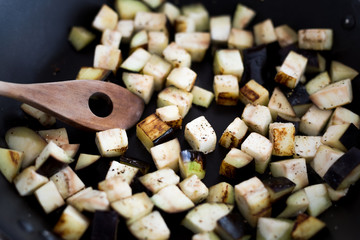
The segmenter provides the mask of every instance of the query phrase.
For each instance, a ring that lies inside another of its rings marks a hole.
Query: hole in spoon
[[[103,93],[99,92],[92,94],[88,101],[89,107],[93,114],[99,117],[105,117],[109,116],[112,112],[113,108],[113,104],[110,98],[110,97]]]

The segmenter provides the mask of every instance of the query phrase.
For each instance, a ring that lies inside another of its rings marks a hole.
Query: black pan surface
[[[113,6],[113,1],[82,0],[70,1],[53,0],[49,1],[27,1],[14,0],[10,1],[0,1],[1,42],[0,47],[0,76],[3,81],[22,83],[47,82],[74,79],[81,66],[92,66],[95,42],[80,52],[76,52],[67,41],[67,36],[72,25],[81,25],[91,29],[91,22],[103,3]],[[295,29],[316,27],[333,28],[335,33],[333,50],[326,55],[331,59],[340,61],[360,71],[360,0],[303,0],[299,1],[277,0],[222,0],[202,1],[208,9],[211,15],[233,14],[236,4],[240,2],[256,10],[257,15],[252,24],[271,17],[275,26],[286,23]],[[21,198],[13,187],[0,175],[0,239],[22,240],[27,239],[58,239],[50,233],[63,208],[46,216],[33,196]],[[336,203],[319,217],[328,224],[326,228],[314,238],[334,240],[347,239],[359,239],[357,228],[360,222],[360,183],[351,188],[347,196]],[[0,147],[7,147],[4,138],[5,132],[11,127],[22,125],[28,126],[36,130],[43,129],[40,125],[26,116],[19,108],[20,103],[0,96]],[[240,116],[243,108],[240,103],[235,107],[222,107],[213,103],[208,110],[194,106],[184,120],[184,124],[201,115],[205,116],[213,126],[219,138],[226,127],[236,116]],[[64,127],[68,129],[70,141],[74,143],[81,143],[80,152],[89,153],[98,153],[94,141],[95,133],[79,131],[58,121],[54,128]],[[204,181],[209,187],[224,179],[217,175],[221,160],[228,151],[218,146],[216,151],[207,156],[207,173]],[[212,90],[212,58],[209,50],[205,62],[191,66],[198,74],[197,85]],[[87,185],[95,186],[104,176],[109,159],[103,159],[89,169],[78,173]],[[184,214],[171,215],[163,214],[172,232],[171,239],[190,239],[192,234],[179,224]],[[135,128],[128,130],[129,149],[125,155],[151,162],[151,158],[135,136]],[[353,81],[355,99],[349,108],[359,114],[359,77]],[[124,222],[120,222],[118,239],[131,239],[131,235],[127,232]],[[144,112],[142,119],[155,111],[156,105],[155,95]],[[177,133],[183,149],[189,148],[183,137],[183,130]],[[344,26],[344,20],[347,16],[356,22],[354,26]],[[122,85],[120,77],[110,76],[109,80]],[[190,0],[172,1],[179,5],[195,2]],[[234,184],[239,183],[242,179],[230,182]],[[89,237],[88,232],[83,239]],[[99,42],[99,33],[96,42]]]

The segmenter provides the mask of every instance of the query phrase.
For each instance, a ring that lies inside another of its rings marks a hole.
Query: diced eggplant
[[[120,19],[134,19],[138,11],[139,12],[147,12],[151,11],[149,7],[142,1],[128,1],[116,0],[115,3],[115,8],[117,11],[119,15]]]
[[[192,96],[193,94],[193,99],[192,103],[196,105],[201,106],[207,108],[209,107],[214,98],[214,93],[203,88],[196,86],[194,86],[191,92]]]
[[[333,43],[333,30],[331,29],[302,29],[298,31],[299,48],[303,49],[318,50],[331,50]]]
[[[181,7],[181,11],[183,15],[187,16],[194,19],[196,27],[196,31],[200,31],[199,32],[208,30],[209,28],[209,15],[208,11],[205,6],[201,3],[193,3],[191,4],[185,5]]]
[[[238,81],[237,77],[233,75],[228,74],[226,75],[215,75],[214,78],[213,87],[215,96],[215,100],[218,105],[233,106],[237,105],[238,100],[239,96],[239,88]]]
[[[347,188],[339,190],[335,190],[327,184],[326,185],[329,197],[333,202],[340,200],[341,198],[346,196],[348,192],[349,188]]]
[[[80,154],[77,161],[75,168],[75,170],[80,170],[87,167],[95,162],[100,159],[101,156],[100,155],[96,155],[90,154],[80,153]]]
[[[175,19],[179,16],[180,16],[180,10],[177,6],[172,3],[168,2],[166,2],[160,7],[159,11],[164,13],[167,17],[171,24],[174,24]]]
[[[122,19],[124,20],[120,20],[117,25],[116,30],[121,33],[122,37],[122,42],[127,43],[129,43],[134,32],[134,21],[131,19],[125,20],[127,19]],[[132,1],[132,3],[136,2],[140,2],[138,1]],[[118,1],[116,2],[120,2],[122,1]]]
[[[213,66],[214,74],[217,75],[233,75],[237,77],[239,82],[244,72],[244,67],[241,56],[239,50],[235,49],[220,49],[222,50],[217,50],[214,57]]]
[[[144,100],[145,104],[148,104],[150,101],[154,91],[154,80],[153,76],[134,73],[123,72],[122,77],[124,83],[127,89]]]
[[[325,145],[321,145],[316,152],[316,153],[312,162],[311,161],[311,166],[320,177],[324,177],[324,176],[329,169],[329,168],[345,153],[339,150]]]
[[[54,182],[57,188],[63,199],[65,199],[69,197],[78,192],[84,188],[85,188],[85,184],[82,181],[77,175],[70,167],[66,167],[54,175],[50,177],[50,180]]]
[[[109,178],[104,180],[98,184],[98,189],[105,192],[108,199],[110,203],[130,196],[132,195],[132,190],[128,183],[124,181],[123,177],[118,176],[118,177]]]
[[[307,50],[299,49],[301,50],[298,50],[299,53],[308,59],[308,60],[305,72],[308,73],[315,73],[324,72],[326,67],[326,62],[325,58],[315,51]]]
[[[269,138],[273,145],[273,148],[272,155],[279,156],[292,156],[295,152],[295,128],[294,124],[290,123],[286,123],[274,122],[276,123],[271,123],[269,126]]]
[[[270,199],[270,195],[268,191],[263,184],[257,177],[254,177],[242,182],[235,186],[235,199],[239,210],[244,217],[252,227],[256,227],[259,217],[270,217],[272,208]]]
[[[56,186],[53,181],[50,181],[45,184],[36,190],[34,193],[38,201],[39,202],[43,209],[47,214],[64,205],[65,203]]]
[[[296,184],[296,187],[292,190],[295,191],[301,189],[309,184],[307,172],[306,161],[304,158],[299,158],[297,159],[293,159],[283,160],[275,162],[270,163],[270,169],[273,176],[278,177],[285,177],[287,178]]]
[[[48,127],[54,125],[56,122],[56,118],[42,111],[27,104],[24,103],[20,106],[23,111],[30,116],[38,120],[40,124],[46,127]]]
[[[268,134],[269,125],[272,121],[272,118],[270,110],[267,106],[259,105],[247,104],[244,109],[241,117],[242,119],[251,130],[265,136]]]
[[[168,185],[152,196],[151,199],[154,203],[154,205],[165,212],[170,213],[176,213],[185,211],[195,206],[193,202],[175,185]]]
[[[65,144],[69,144],[69,140],[67,132],[68,131],[64,128],[60,128],[58,129],[54,129],[44,130],[38,131],[38,134],[49,143],[51,141],[53,141],[56,145],[60,146]]]
[[[83,235],[89,226],[90,225],[90,221],[82,214],[73,207],[69,205],[65,209],[62,213],[59,219],[53,229],[53,231],[63,239],[80,239]]]
[[[93,240],[113,240],[117,238],[118,225],[119,221],[119,217],[117,213],[113,211],[95,211],[94,216],[92,220],[92,226],[90,239]]]
[[[179,158],[181,149],[180,144],[177,138],[174,139],[169,141],[158,145],[151,148],[150,151],[153,160],[157,169],[170,168],[174,170],[176,173],[179,169]]]
[[[163,188],[169,185],[172,185],[177,184],[180,182],[180,178],[173,170],[168,168],[164,168],[147,174],[143,176],[139,177],[140,182],[148,189],[153,193],[157,193],[158,192]]]
[[[128,70],[134,72],[139,72],[143,69],[145,65],[149,60],[151,58],[151,54],[147,51],[141,48],[137,48],[128,58],[127,57],[121,65],[120,67],[126,70]]]
[[[287,178],[285,177],[270,177],[268,178],[267,178],[262,181],[264,185],[267,189],[270,195],[270,198],[271,202],[274,202],[285,196],[293,191],[296,185],[296,184]]]
[[[299,214],[296,219],[291,235],[292,239],[297,240],[306,240],[311,238],[322,229],[326,226],[325,223],[315,217],[306,215],[307,214]]]
[[[66,203],[73,206],[74,207],[79,211],[83,211],[94,212],[97,210],[108,210],[110,205],[109,201],[105,192],[97,190],[95,190],[90,187],[89,187],[80,191],[68,198],[67,197]]]
[[[108,179],[113,177],[120,176],[124,179],[124,181],[130,184],[140,169],[140,168],[132,166],[133,165],[121,163],[117,161],[112,161],[108,171],[106,175],[105,179]]]
[[[337,107],[334,111],[329,121],[328,126],[340,124],[353,123],[359,130],[360,126],[360,116],[357,114],[343,107]]]
[[[176,43],[187,51],[188,51],[191,56],[191,61],[196,62],[200,62],[204,59],[206,52],[210,45],[211,38],[210,37],[210,33],[202,32],[184,32],[180,33],[176,33],[175,36],[175,41]]]
[[[240,3],[238,3],[236,7],[235,12],[233,17],[233,21],[232,23],[233,27],[240,29],[244,29],[250,22],[255,16],[256,14],[254,10]]]
[[[126,165],[130,167],[135,168],[143,174],[147,174],[150,168],[150,163],[147,162],[139,159],[122,156],[120,156],[119,161],[122,164]]]
[[[309,136],[316,136],[320,134],[320,133],[326,125],[333,111],[329,110],[323,110],[319,109],[316,105],[312,105],[308,110],[303,116],[300,123],[299,130],[300,132],[305,134]]]
[[[212,127],[210,123],[208,121],[204,116],[201,116],[187,123],[185,127],[184,136],[186,140],[192,148],[194,150],[202,152],[205,154],[207,154],[214,151],[216,147],[217,139],[215,131]]]
[[[142,143],[146,149],[150,152],[151,147],[168,141],[173,138],[173,133],[174,133],[173,129],[164,122],[160,120],[160,118],[155,114],[151,114],[136,125],[136,135],[138,138]]]
[[[287,97],[289,102],[292,106],[301,104],[305,104],[310,103],[310,98],[305,86],[301,83],[300,83],[293,89],[288,89],[282,88],[282,89],[284,93]]]
[[[254,43],[254,38],[252,32],[250,31],[234,28],[232,28],[230,32],[230,33],[227,44],[228,44],[228,48],[235,48],[241,50],[247,49],[252,47]]]
[[[285,24],[283,25],[277,26],[275,29],[275,33],[280,46],[282,48],[292,44],[295,44],[298,40],[298,36],[296,32],[289,26]]]
[[[170,63],[161,57],[157,56],[158,55],[153,54],[149,60],[145,65],[142,71],[145,75],[148,75],[153,76],[154,80],[154,89],[155,91],[159,91],[163,88],[165,81],[166,78],[170,72],[172,67]]]
[[[146,30],[144,29],[135,33],[132,37],[130,43],[130,53],[132,53],[137,49],[139,48],[148,49],[148,34]]]
[[[348,188],[352,184],[356,182],[360,177],[360,151],[357,147],[353,147],[347,152],[343,155],[328,169],[323,178],[333,189],[338,190]]]
[[[15,127],[8,130],[5,135],[5,140],[10,149],[18,151],[24,152],[23,160],[21,165],[23,169],[24,168],[32,164],[45,147],[47,142],[34,131],[26,127]]]
[[[191,65],[191,55],[181,46],[174,42],[172,42],[164,49],[163,53],[165,60],[166,60],[171,63],[173,67],[190,67]]]
[[[348,130],[350,126],[350,124],[342,124],[340,125],[333,125],[327,128],[325,132],[322,137],[321,141],[322,143],[331,147],[336,148],[344,152],[348,150],[342,143],[340,139],[344,137],[344,138],[354,142],[349,143],[353,146],[357,144],[356,143],[358,136],[358,129],[353,125],[352,131],[350,133]],[[348,135],[344,135],[346,131],[348,131]],[[349,150],[352,147],[350,146]]]
[[[352,80],[353,79],[359,74],[356,70],[338,61],[332,61],[331,63],[330,70],[330,74],[332,82],[336,82],[341,80],[348,79]]]
[[[183,193],[191,200],[196,204],[206,199],[209,193],[209,191],[205,184],[199,178],[196,174],[194,174],[189,177],[185,178],[183,181],[179,183],[179,186]]]
[[[180,89],[190,92],[194,85],[197,77],[197,75],[194,71],[187,67],[178,67],[180,68],[175,68],[171,71],[167,77],[166,82],[166,87],[170,86],[174,86]]]
[[[273,24],[271,19],[267,19],[263,21],[254,25],[253,29],[255,38],[255,41],[256,45],[268,44],[273,42],[277,41],[277,38]]]
[[[252,132],[249,136],[248,136],[242,144],[241,146],[241,150],[253,157],[255,161],[255,170],[259,173],[264,173],[270,161],[273,148],[273,146],[270,140],[263,136],[257,133]]]
[[[91,67],[81,67],[76,77],[76,80],[104,80],[108,77],[111,72],[110,70],[103,69]]]
[[[278,218],[287,218],[294,217],[305,212],[307,209],[309,205],[309,201],[305,192],[302,188],[289,196],[286,201],[286,207],[278,216]]]
[[[267,57],[267,51],[266,46],[262,45],[260,46],[254,47],[243,50],[244,71],[243,74],[241,82],[245,83],[253,79],[260,84],[263,85],[265,84],[265,80]]]
[[[312,185],[304,188],[305,193],[306,193],[309,204],[307,211],[308,212],[310,216],[316,217],[322,213],[332,205],[332,203],[330,199],[328,194],[326,185],[324,184],[315,184],[317,185]]]
[[[74,158],[76,155],[80,147],[80,144],[64,144],[60,146],[70,158]]]
[[[37,173],[35,168],[34,166],[30,166],[25,169],[19,174],[15,177],[13,181],[15,185],[15,187],[21,196],[26,196],[30,195],[37,189],[49,181],[49,179],[48,178]]]
[[[73,26],[69,34],[68,39],[75,49],[78,51],[82,50],[84,48],[94,40],[96,36],[92,32],[85,28],[80,26]]]
[[[152,239],[165,240],[170,238],[170,231],[166,223],[161,215],[158,211],[153,211],[153,212],[137,220],[130,225],[129,224],[129,229],[130,231],[137,239],[142,240]]]
[[[134,21],[135,30],[138,31],[144,29],[148,31],[165,31],[166,29],[166,16],[164,13],[148,12],[137,12],[135,16]]]
[[[179,15],[174,21],[175,28],[175,32],[194,32],[196,31],[196,27],[194,19],[190,17],[182,15]]]
[[[148,34],[148,51],[153,54],[162,55],[163,50],[168,46],[169,42],[169,38],[167,34],[167,33],[159,31],[150,31]]]
[[[98,132],[96,134],[95,142],[98,149],[100,153],[103,157],[114,157],[119,156],[124,154],[128,148],[128,138],[125,130],[124,129],[116,128],[112,128],[114,129],[110,129]]]
[[[137,193],[131,196],[111,203],[111,207],[121,216],[127,221],[127,224],[130,224],[135,221],[148,214],[152,211],[154,204],[145,192],[140,192],[142,193]]]
[[[296,117],[301,118],[308,110],[312,105],[311,103],[306,103],[308,104],[302,104],[294,105],[293,108],[296,115]]]
[[[164,122],[172,128],[175,129],[181,129],[182,127],[183,118],[182,118],[180,114],[179,109],[176,105],[168,105],[170,106],[166,106],[158,108],[157,107],[155,114]]]
[[[236,148],[232,148],[225,157],[222,162],[220,166],[219,174],[234,179],[247,173],[250,169],[252,170],[254,166],[251,163],[253,159],[253,157],[246,153]]]
[[[122,37],[120,32],[116,30],[105,29],[103,32],[101,39],[101,44],[106,46],[110,46],[117,49],[120,47],[121,40],[121,36]]]
[[[351,123],[347,128],[340,138],[339,140],[342,145],[347,149],[349,149],[357,145],[358,144],[358,140],[360,136],[360,131],[355,125]]]
[[[215,229],[217,221],[231,212],[233,208],[233,206],[222,203],[204,203],[197,206],[188,212],[182,222],[182,225],[193,232],[193,233],[197,233],[213,231]]]
[[[205,177],[206,159],[205,155],[203,152],[191,150],[183,150],[180,152],[179,163],[180,173],[182,178],[186,178],[191,176],[192,175],[197,175],[198,179],[202,179]]]
[[[210,232],[204,232],[195,234],[192,236],[192,240],[220,240],[220,238],[212,231]]]
[[[216,16],[210,17],[210,25],[211,41],[216,44],[225,44],[228,40],[231,28],[231,16],[229,15],[222,15],[220,16]]]
[[[230,123],[224,131],[219,141],[219,144],[224,147],[229,149],[238,147],[247,133],[248,128],[244,121],[243,121],[238,117],[236,117],[233,122]]]
[[[100,31],[104,31],[106,29],[115,29],[116,25],[118,21],[118,16],[116,12],[106,4],[103,4],[99,11],[95,17],[92,23],[92,26],[96,29]]]
[[[294,225],[293,221],[286,219],[280,219],[265,217],[261,217],[258,222],[257,229],[256,240],[268,240],[273,239],[286,240],[290,240],[291,238],[291,233]]]
[[[239,214],[237,213],[231,213],[223,217],[218,220],[216,226],[215,231],[222,239],[229,240],[245,240],[250,239],[251,235],[250,229],[246,223],[245,219]]]
[[[120,65],[122,60],[122,54],[120,49],[118,49],[108,46],[98,44],[95,49],[95,53],[93,63],[93,67],[105,69],[113,71],[115,74]]]
[[[207,197],[206,202],[211,203],[223,203],[233,205],[235,201],[234,194],[234,189],[232,185],[228,183],[224,182],[220,182],[220,183],[214,185],[209,188],[209,193]]]
[[[272,115],[273,120],[275,120],[278,114],[281,113],[288,116],[295,117],[296,116],[295,112],[293,108],[290,104],[284,93],[277,87],[275,87],[268,104],[268,108],[269,108]]]
[[[253,104],[268,105],[269,101],[269,94],[268,90],[254,80],[252,79],[243,86],[240,89],[239,94],[239,98],[241,102],[245,105],[250,103]]]
[[[192,105],[192,102],[193,98],[192,94],[186,91],[179,89],[170,86],[161,91],[158,95],[157,104],[157,108],[162,107],[170,105],[175,105],[178,107],[181,117],[184,118],[190,109]]]
[[[325,87],[331,83],[331,80],[329,76],[328,72],[322,72],[308,82],[305,86],[308,93],[310,95],[320,90]]]
[[[309,162],[314,158],[317,151],[321,144],[321,137],[319,136],[301,136],[297,135],[296,137],[295,135],[295,153],[294,157],[298,158],[305,158],[307,162]]]
[[[15,177],[18,173],[21,167],[24,156],[24,153],[19,151],[2,148],[0,148],[0,171],[9,182],[12,182]]]

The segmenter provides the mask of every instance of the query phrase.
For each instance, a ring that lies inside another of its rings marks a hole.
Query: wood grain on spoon
[[[45,112],[70,125],[84,129],[98,131],[114,128],[119,128],[128,129],[135,125],[139,120],[144,110],[144,104],[143,100],[126,89],[113,83],[93,80],[71,80],[67,81],[47,83],[20,84],[4,82],[0,81],[0,95],[15,99],[21,102],[26,103]],[[113,107],[112,113],[105,117],[98,117],[92,112],[89,106],[89,101],[90,97],[97,93],[104,94],[111,100]]]

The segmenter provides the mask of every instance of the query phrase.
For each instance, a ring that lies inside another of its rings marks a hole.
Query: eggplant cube
[[[253,157],[246,153],[236,148],[232,148],[225,157],[222,162],[220,166],[219,174],[230,178],[235,178],[239,175],[241,175],[240,173],[243,168],[247,166],[252,162],[253,158]]]
[[[275,28],[275,33],[280,46],[281,47],[283,48],[292,44],[295,44],[298,40],[298,36],[296,32],[290,27],[288,25],[284,24],[285,25],[281,25]]]
[[[253,157],[255,161],[255,170],[260,173],[264,173],[266,169],[268,164],[270,161],[273,148],[273,145],[270,140],[263,136],[257,133],[252,132],[249,136],[248,136],[242,144],[241,146],[241,150],[246,153]]]
[[[121,36],[122,37],[120,32],[115,30],[105,29],[103,32],[101,40],[101,44],[106,46],[110,46],[117,49],[120,47],[121,40]]]
[[[273,150],[272,154],[276,156],[292,156],[295,152],[295,127],[293,123],[288,123],[274,122],[276,123],[271,123],[269,126],[269,138],[273,145]]]
[[[194,150],[203,152],[205,154],[209,153],[215,150],[216,146],[217,139],[215,131],[212,127],[211,125],[204,116],[201,116],[197,118],[186,124],[185,129],[184,135],[186,140],[192,148]]]
[[[242,60],[240,53],[240,51],[236,49],[223,49],[221,50],[217,50],[215,54],[214,59],[213,66],[215,75],[228,75],[228,74],[236,76],[239,82],[244,72],[244,68]]]
[[[359,130],[360,126],[360,116],[357,114],[343,107],[337,107],[334,111],[330,118],[328,125],[328,127],[332,125],[344,124],[349,123],[353,123]]]
[[[268,134],[268,129],[269,125],[272,121],[272,118],[270,110],[268,107],[260,105],[247,104],[244,109],[241,117],[242,119],[251,130],[265,136]]]
[[[168,168],[170,168],[177,172],[179,168],[179,158],[181,149],[180,144],[177,138],[174,139],[169,141],[158,145],[151,148],[150,151],[153,160],[157,169]]]
[[[171,64],[162,58],[154,54],[153,54],[149,60],[145,65],[142,71],[145,75],[148,75],[153,76],[154,80],[154,89],[155,91],[159,91],[163,88],[166,77],[167,77],[171,70],[172,66]]]
[[[27,104],[23,103],[20,107],[25,113],[38,120],[41,125],[46,126],[51,126],[56,123],[56,118],[42,111]]]
[[[259,217],[270,217],[272,208],[271,206],[270,195],[268,191],[263,184],[257,177],[253,177],[240,183],[235,186],[235,199],[239,210],[244,217],[249,223],[252,227],[256,227]]]
[[[100,159],[101,156],[100,155],[96,155],[90,154],[80,153],[80,154],[77,161],[75,168],[75,170],[80,170],[89,166],[95,162]]]
[[[170,106],[166,106],[158,108],[157,107],[155,114],[164,122],[172,128],[175,129],[181,129],[182,127],[182,122],[183,120],[180,114],[179,109],[176,105],[168,105]]]
[[[172,42],[165,48],[162,54],[164,55],[165,60],[166,60],[171,63],[173,67],[190,67],[191,65],[191,55],[182,47],[176,43],[174,42]]]
[[[285,59],[275,77],[275,82],[277,82],[288,87],[289,88],[293,89],[297,86],[299,82],[301,77],[304,73],[308,59],[303,56],[293,51],[290,51],[290,52]]]
[[[333,125],[327,128],[325,132],[322,137],[321,142],[331,147],[336,148],[342,151],[347,151],[347,149],[342,143],[340,140],[344,135],[347,130],[349,129],[350,125],[351,124],[343,124],[339,125]],[[347,133],[349,134],[351,138],[352,133],[354,135],[353,139],[356,141],[358,136],[358,132],[356,127],[354,127],[355,129],[351,133]]]
[[[128,58],[127,57],[121,65],[121,68],[134,72],[139,72],[143,69],[145,65],[149,60],[151,58],[151,54],[147,51],[141,48],[137,48]]]
[[[263,179],[263,183],[269,192],[270,196],[271,202],[274,202],[293,191],[296,185],[296,184],[287,178],[285,177],[270,177],[264,180]]]
[[[318,91],[310,95],[310,97],[311,101],[315,104],[321,109],[332,109],[352,102],[353,98],[352,86],[351,81],[350,79],[346,79],[344,80],[338,81],[329,85]]]
[[[9,182],[12,182],[13,180],[20,170],[24,155],[23,152],[2,148],[0,148],[0,171]]]
[[[215,231],[222,239],[226,239],[233,240],[233,239],[242,240],[250,239],[251,238],[250,231],[249,227],[246,225],[245,220],[240,214],[236,213],[231,213],[223,217],[218,220],[216,226]]]
[[[328,169],[345,153],[341,151],[330,147],[325,145],[321,145],[316,152],[316,153],[312,162],[311,161],[311,166],[320,177],[324,177],[325,173],[329,170]]]
[[[332,204],[328,194],[326,185],[324,184],[315,184],[317,185],[312,185],[305,188],[304,189],[305,192],[307,196],[309,203],[309,205],[307,211],[310,215],[311,216],[316,217],[329,208]]]
[[[95,142],[100,153],[103,157],[114,157],[123,155],[126,151],[128,147],[128,140],[126,132],[124,129],[117,128],[113,128],[115,129],[111,129],[102,131],[96,133],[96,137]]]
[[[110,203],[130,196],[132,195],[132,190],[128,183],[124,181],[123,177],[117,176],[119,177],[115,177],[107,179],[106,179],[98,184],[98,189],[105,192]]]
[[[258,240],[273,239],[286,240],[291,238],[291,233],[294,225],[293,221],[285,219],[279,219],[267,217],[260,217],[258,221],[257,230],[257,234],[256,239]]]
[[[205,184],[199,178],[196,174],[194,174],[189,177],[185,178],[182,182],[179,183],[179,186],[182,191],[192,202],[196,204],[205,200],[209,193],[209,191]]]
[[[175,43],[182,47],[187,51],[188,51],[191,56],[191,61],[196,62],[201,62],[205,56],[206,52],[210,45],[210,33],[202,32],[183,32],[179,33],[175,33]]]
[[[59,128],[57,129],[51,129],[38,131],[38,133],[42,138],[46,140],[47,144],[48,143],[51,141],[53,142],[60,147],[63,145],[68,144],[69,144],[69,140],[68,135],[66,128]]]
[[[130,158],[122,156],[121,156],[119,160],[120,163],[129,167],[135,171],[133,172],[138,172],[139,170],[141,174],[147,174],[149,171],[150,167],[150,163],[146,161],[134,158]]]
[[[138,138],[149,152],[152,147],[156,145],[167,141],[172,138],[173,129],[164,122],[160,120],[161,119],[154,114],[151,114],[136,125],[136,135]]]
[[[43,209],[47,214],[64,205],[65,203],[56,186],[53,181],[50,181],[45,184],[36,190],[34,193],[37,199],[41,205]]]
[[[170,231],[166,223],[161,215],[158,211],[153,211],[153,212],[137,220],[130,225],[129,224],[129,229],[132,234],[138,239],[169,239],[170,235]]]
[[[144,2],[148,5],[153,9],[155,9],[159,7],[165,0],[143,0],[143,2]]]
[[[26,196],[30,195],[37,189],[49,181],[49,179],[37,173],[35,168],[34,166],[30,166],[22,171],[22,172],[15,177],[13,181],[18,192],[19,192],[20,196]]]
[[[140,11],[141,12],[137,12],[134,21],[135,30],[138,31],[144,29],[148,31],[164,31],[166,28],[166,15],[163,13],[150,12],[146,12]]]
[[[213,85],[216,103],[220,105],[232,106],[237,105],[237,103],[239,96],[239,89],[238,80],[236,76],[232,75],[215,75]]]
[[[116,239],[118,231],[119,218],[118,214],[114,211],[96,211],[93,218],[92,223],[91,236],[91,240],[96,240],[100,239],[105,240],[112,240]]]
[[[76,80],[105,80],[111,72],[110,70],[103,69],[91,67],[81,67],[76,77]]]
[[[214,230],[216,226],[217,221],[231,212],[233,208],[233,206],[222,203],[205,203],[198,205],[187,213],[181,224],[194,233],[209,232]]]
[[[307,162],[310,162],[315,156],[320,145],[322,145],[321,140],[321,136],[295,136],[295,155],[293,155],[297,158],[305,158]]]
[[[267,44],[277,41],[277,38],[273,24],[271,19],[266,19],[265,21],[255,24],[253,28],[255,39],[256,46],[257,45]]]
[[[209,193],[207,197],[206,202],[211,203],[223,203],[233,205],[235,201],[234,194],[234,187],[228,183],[224,182],[220,182],[220,183],[214,185],[209,188]]]
[[[180,182],[180,178],[173,170],[168,168],[164,168],[147,174],[143,176],[139,177],[140,182],[148,189],[153,193],[157,193],[158,192],[163,188],[169,185],[172,185],[177,184]]]
[[[167,47],[169,43],[169,39],[166,33],[165,32],[155,31],[150,31],[148,34],[148,51],[153,54],[162,55],[163,50]]]
[[[133,34],[134,30],[134,21],[131,19],[122,19],[117,23],[116,30],[121,33],[122,38],[122,42],[123,42],[127,43],[131,41],[130,40]]]
[[[186,5],[185,5],[181,7],[181,11],[184,15],[194,19],[196,27],[196,31],[200,31],[200,32],[208,30],[209,26],[209,13],[205,6],[203,4],[199,3],[194,3]]]
[[[192,240],[220,240],[220,238],[212,231],[210,232],[204,232],[195,234],[192,236]]]
[[[110,204],[107,198],[107,196],[105,192],[97,190],[95,190],[90,187],[87,188],[82,190],[73,195],[66,200],[67,204],[71,205],[77,209],[79,211],[83,211],[94,212],[97,210],[109,210],[109,206]]]
[[[238,117],[236,117],[233,122],[230,123],[225,130],[222,135],[219,141],[219,144],[224,147],[229,149],[238,147],[245,136],[247,132],[248,128],[244,121],[242,120]]]
[[[331,80],[329,76],[328,72],[324,72],[319,74],[309,81],[307,82],[305,86],[308,93],[310,95],[322,89],[327,86],[331,83]]]
[[[214,93],[203,88],[196,86],[194,86],[191,92],[192,96],[193,94],[193,99],[192,103],[196,105],[201,106],[207,108],[209,107],[214,98]]]
[[[172,3],[168,2],[165,2],[160,8],[160,12],[163,12],[172,25],[173,25],[175,20],[179,15],[180,17],[180,10],[177,6]]]
[[[352,184],[356,182],[360,177],[360,151],[357,147],[353,147],[347,152],[338,159],[328,170],[325,174],[323,178],[333,189],[338,190],[344,189],[348,188]]]
[[[150,198],[149,198],[145,192],[140,192],[142,193],[137,193],[129,197],[121,199],[117,201],[111,203],[111,207],[121,216],[127,221],[127,224],[130,224],[135,221],[148,214],[152,211],[154,205]]]
[[[239,97],[240,101],[245,105],[250,103],[253,104],[268,105],[269,101],[269,94],[268,90],[254,80],[253,79],[248,82],[242,87],[240,88]]]
[[[331,64],[330,68],[330,72],[331,80],[334,82],[339,81],[345,79],[349,79],[353,80],[359,73],[359,72],[352,68],[340,62],[336,61],[332,61]]]
[[[174,20],[175,30],[175,32],[194,32],[196,31],[196,27],[194,19],[190,17],[181,15]]]
[[[322,229],[326,226],[325,223],[318,219],[312,216],[309,216],[305,214],[299,214],[296,219],[291,235],[292,239],[297,240],[306,240],[311,238]]]
[[[254,39],[252,32],[250,31],[240,29],[232,28],[230,32],[229,38],[227,43],[229,48],[235,48],[241,50],[253,47]]]
[[[92,26],[96,29],[100,31],[104,31],[106,29],[115,29],[116,26],[118,22],[118,14],[111,8],[108,5],[104,4],[103,4],[92,23]]]
[[[270,110],[273,120],[275,120],[278,114],[283,114],[292,117],[296,117],[296,116],[295,112],[284,93],[277,87],[275,87],[268,104],[268,107]]]
[[[224,15],[220,16],[210,17],[210,30],[211,38],[212,42],[217,43],[226,43],[228,40],[231,28],[231,19],[230,15]]]
[[[320,133],[326,125],[333,111],[329,110],[323,110],[319,109],[316,105],[312,105],[309,109],[303,116],[300,123],[299,127],[299,131],[309,136],[316,136],[320,134]]]
[[[338,201],[343,197],[345,197],[347,195],[349,188],[342,189],[338,190],[335,190],[327,184],[326,185],[329,197],[333,202]]]
[[[136,32],[131,39],[130,44],[130,53],[134,52],[135,50],[139,48],[148,49],[149,38],[148,37],[148,33],[144,28],[143,30]]]
[[[240,3],[238,3],[236,7],[234,15],[232,24],[234,28],[240,29],[244,29],[256,15],[256,12],[252,9]]]
[[[205,172],[206,164],[206,160],[205,155],[203,152],[191,150],[184,150],[180,152],[179,165],[181,177],[184,178],[190,177],[192,175],[196,175],[199,179],[203,179],[205,177],[206,171]]]
[[[85,184],[82,181],[77,175],[70,167],[66,167],[52,176],[51,175],[50,180],[54,182],[59,192],[63,199],[65,199],[69,197],[78,192],[84,188],[85,188]]]
[[[154,91],[154,80],[153,76],[146,75],[134,73],[130,73],[124,72],[122,76],[122,78],[127,89],[144,100],[145,104],[148,104],[150,101]]]
[[[166,86],[174,86],[180,89],[190,92],[194,85],[197,77],[197,75],[194,71],[187,67],[178,67],[180,68],[175,68],[171,71],[166,80]]]
[[[161,91],[158,95],[157,104],[157,108],[171,105],[175,105],[178,107],[181,117],[184,118],[192,106],[193,96],[192,94],[184,90],[183,90],[170,86]]]
[[[130,184],[137,173],[138,173],[139,169],[139,168],[122,163],[121,163],[117,161],[112,161],[106,176],[105,179],[109,179],[113,177],[121,176],[124,180],[126,182],[129,184]]]
[[[87,45],[95,39],[95,34],[94,34],[85,28],[83,27],[77,26],[73,26],[69,34],[68,39],[77,51],[79,51],[86,47]]]
[[[293,159],[283,160],[275,162],[270,163],[270,169],[273,176],[278,177],[285,177],[287,178],[296,184],[296,187],[292,190],[295,191],[301,189],[309,184],[307,172],[306,161],[304,158],[300,158],[296,159]]]
[[[133,1],[129,2],[119,1],[115,1],[115,8],[117,11],[121,20],[126,19],[126,20],[130,19],[134,19],[137,13],[140,12],[149,12],[152,10],[142,1]]]
[[[73,207],[69,205],[65,209],[62,213],[58,221],[54,227],[53,231],[57,234],[63,239],[80,239],[90,224],[90,221],[82,214]]]
[[[93,66],[96,68],[100,68],[104,69],[111,70],[115,73],[119,67],[122,58],[121,51],[121,50],[114,48],[110,46],[102,45],[97,45],[95,49],[95,53],[94,57]]]
[[[286,201],[286,207],[278,216],[278,218],[287,218],[294,217],[305,212],[307,209],[309,205],[309,201],[305,192],[304,189],[300,189],[289,196]]]
[[[193,207],[194,207],[194,203],[175,185],[168,185],[152,196],[151,199],[158,208],[168,213],[176,213],[185,211]]]
[[[331,50],[333,43],[333,30],[331,29],[302,29],[298,31],[299,48],[303,49],[316,50],[322,51],[323,50]]]

